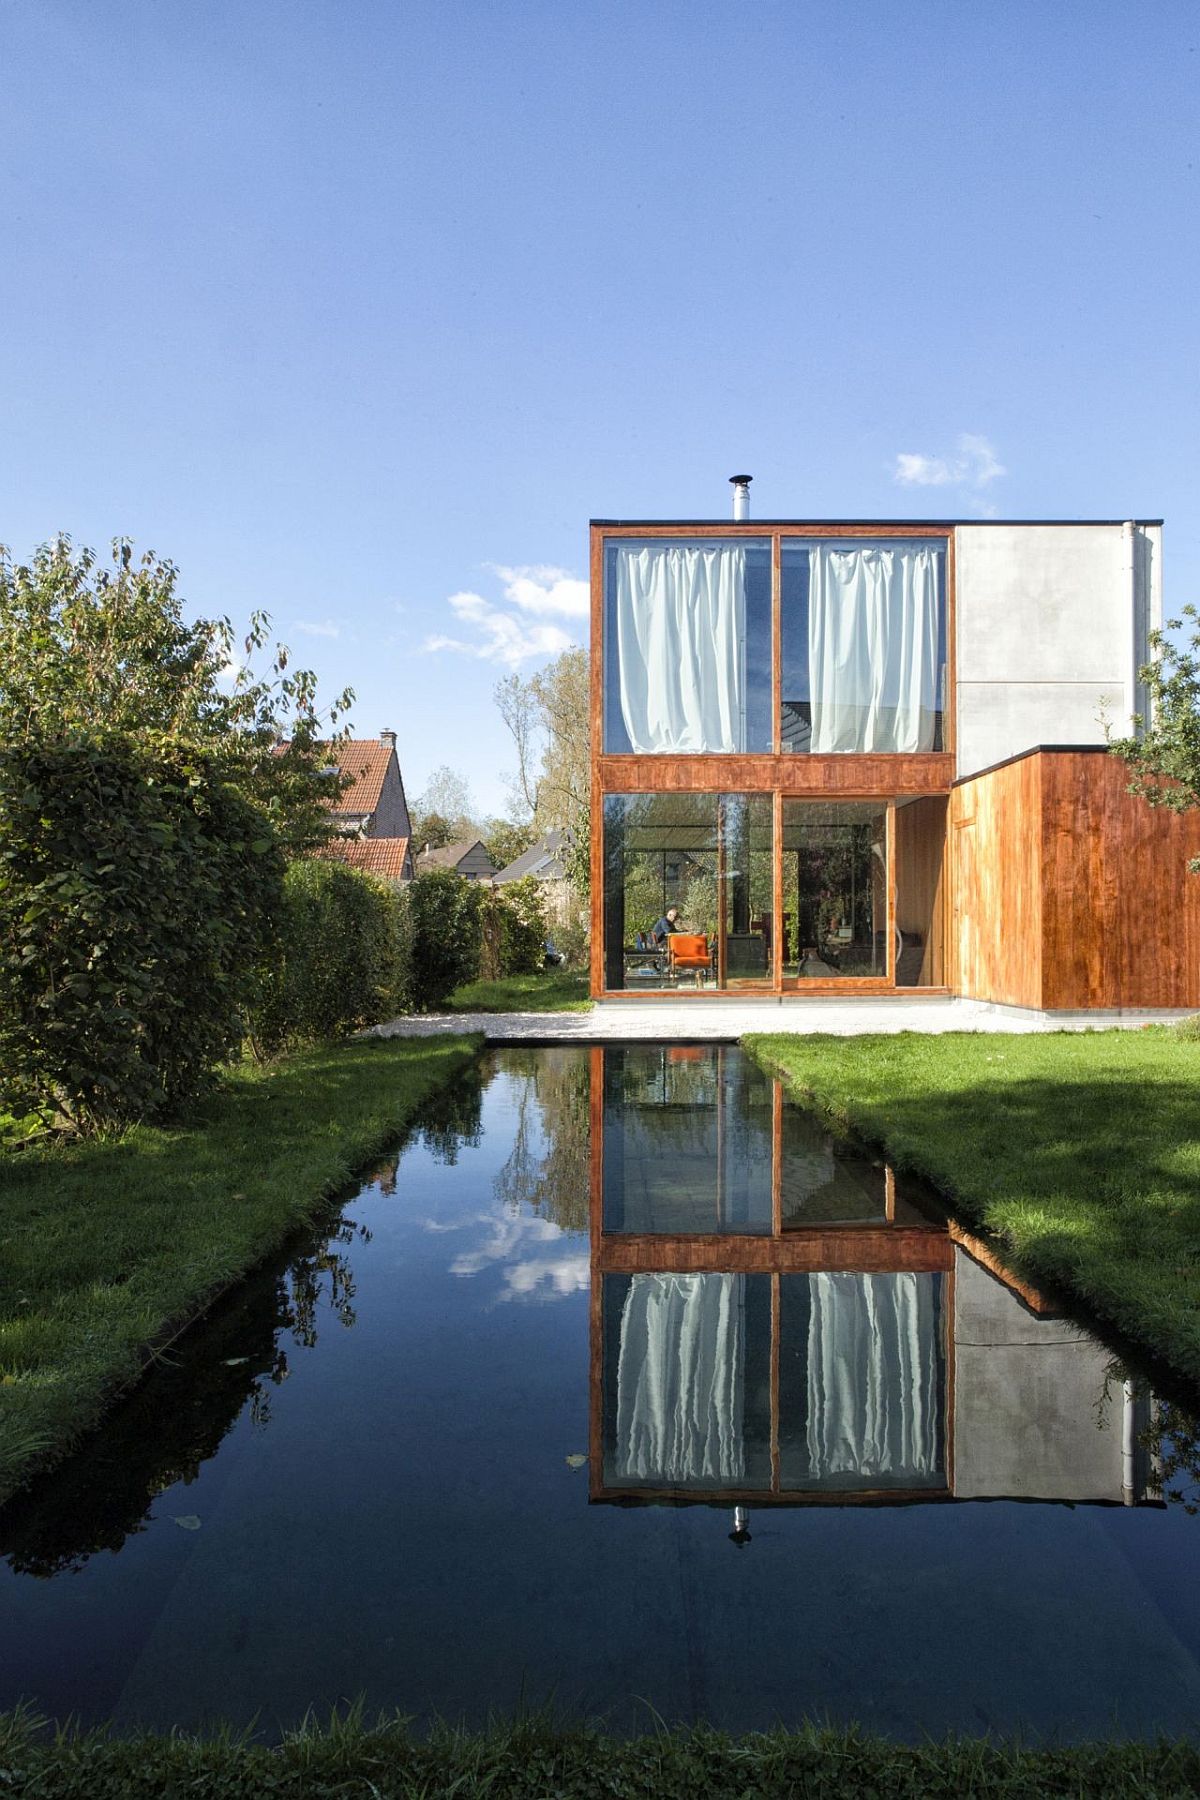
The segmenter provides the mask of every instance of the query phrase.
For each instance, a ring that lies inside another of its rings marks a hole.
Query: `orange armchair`
[[[707,971],[712,961],[707,937],[701,935],[677,933],[667,938],[668,975],[676,978],[682,970],[689,969],[698,975]]]

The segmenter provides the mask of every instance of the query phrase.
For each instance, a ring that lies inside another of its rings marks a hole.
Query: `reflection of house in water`
[[[1118,1381],[1106,1408],[1108,1352],[1006,1275],[983,1246],[946,1222],[860,1147],[840,1141],[783,1098],[782,1089],[739,1050],[621,1046],[592,1051],[592,1499],[670,1499],[752,1504],[1004,1497],[1118,1502],[1143,1498],[1146,1472],[1132,1453],[1135,1404]]]

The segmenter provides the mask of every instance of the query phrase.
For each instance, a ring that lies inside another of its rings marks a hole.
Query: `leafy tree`
[[[266,815],[279,842],[290,852],[306,848],[330,835],[328,803],[345,784],[330,762],[329,740],[352,695],[344,692],[322,717],[316,710],[316,682],[311,670],[291,670],[286,646],[268,647],[270,618],[258,611],[240,643],[228,618],[185,621],[175,565],[148,552],[136,559],[129,539],[114,540],[110,567],[101,567],[93,550],[76,551],[64,535],[21,564],[0,546],[0,743],[36,736],[43,742],[64,741],[102,724],[107,734],[128,734],[144,747],[203,754],[209,767]],[[255,676],[248,659],[265,650],[270,661],[266,676]]]
[[[433,771],[423,791],[416,799],[411,814],[414,843],[420,846],[428,842],[434,849],[453,842],[480,837],[482,833],[474,818],[475,809],[468,785],[459,773],[445,764]]]
[[[583,895],[590,887],[589,844],[590,840],[589,669],[587,653],[579,647],[565,651],[528,679],[511,674],[493,692],[518,754],[517,788],[530,807],[538,831],[559,828],[568,835],[563,859],[573,886]]]
[[[538,833],[532,823],[494,818],[487,822],[482,840],[494,867],[500,871],[530,848],[538,839]]]
[[[1139,671],[1150,701],[1149,723],[1144,736],[1114,740],[1112,748],[1132,769],[1131,791],[1142,796],[1151,805],[1183,813],[1200,805],[1200,610],[1190,605],[1183,609],[1183,617],[1167,621],[1167,631],[1180,632],[1188,620],[1189,639],[1183,645],[1171,642],[1161,631],[1150,634],[1152,660]],[[1200,857],[1188,864],[1192,872],[1200,874]]]

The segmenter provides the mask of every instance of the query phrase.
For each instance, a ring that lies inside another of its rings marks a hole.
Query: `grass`
[[[759,1059],[778,1070],[797,1093],[883,1148],[893,1165],[928,1178],[951,1199],[963,1219],[995,1235],[1014,1270],[1072,1295],[1136,1346],[1161,1359],[1191,1383],[1200,1382],[1200,1038],[1157,1026],[1146,1030],[1021,1036],[906,1034],[849,1038],[754,1035],[744,1041]]]
[[[531,974],[512,976],[493,981],[478,981],[461,986],[451,995],[446,1011],[484,1013],[586,1011],[591,1008],[588,972],[556,968]]]
[[[438,1040],[355,1040],[303,1054],[266,1068],[237,1068],[189,1123],[173,1129],[138,1127],[116,1138],[0,1156],[0,1501],[38,1470],[64,1456],[145,1366],[150,1354],[224,1289],[277,1249],[290,1233],[311,1220],[371,1157],[393,1140],[431,1093],[474,1060],[479,1039],[459,1037]]]
[[[1192,1795],[1200,1782],[1200,1750],[1186,1743],[1080,1745],[1057,1749],[1030,1749],[963,1738],[909,1747],[848,1730],[807,1727],[733,1739],[704,1727],[633,1740],[612,1739],[593,1729],[561,1730],[539,1719],[519,1720],[473,1736],[442,1728],[425,1740],[412,1737],[403,1720],[367,1722],[358,1707],[322,1726],[309,1722],[272,1748],[227,1730],[207,1737],[49,1733],[27,1714],[0,1715],[0,1792],[52,1800],[145,1800],[166,1794],[195,1794],[218,1800],[264,1795],[311,1800],[358,1794],[381,1800],[466,1800],[487,1795],[492,1800],[612,1800],[698,1800],[707,1795],[763,1800],[856,1796],[895,1797],[1089,1796],[1091,1800]]]

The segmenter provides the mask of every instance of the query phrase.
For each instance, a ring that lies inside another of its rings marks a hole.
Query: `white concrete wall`
[[[1147,658],[1146,631],[1161,620],[1161,533],[1157,527],[1135,527],[1131,541],[1121,525],[988,525],[958,525],[955,536],[958,773],[965,776],[1041,744],[1104,743],[1106,719],[1116,732],[1128,732],[1131,713],[1145,704],[1136,687],[1136,667]]]

